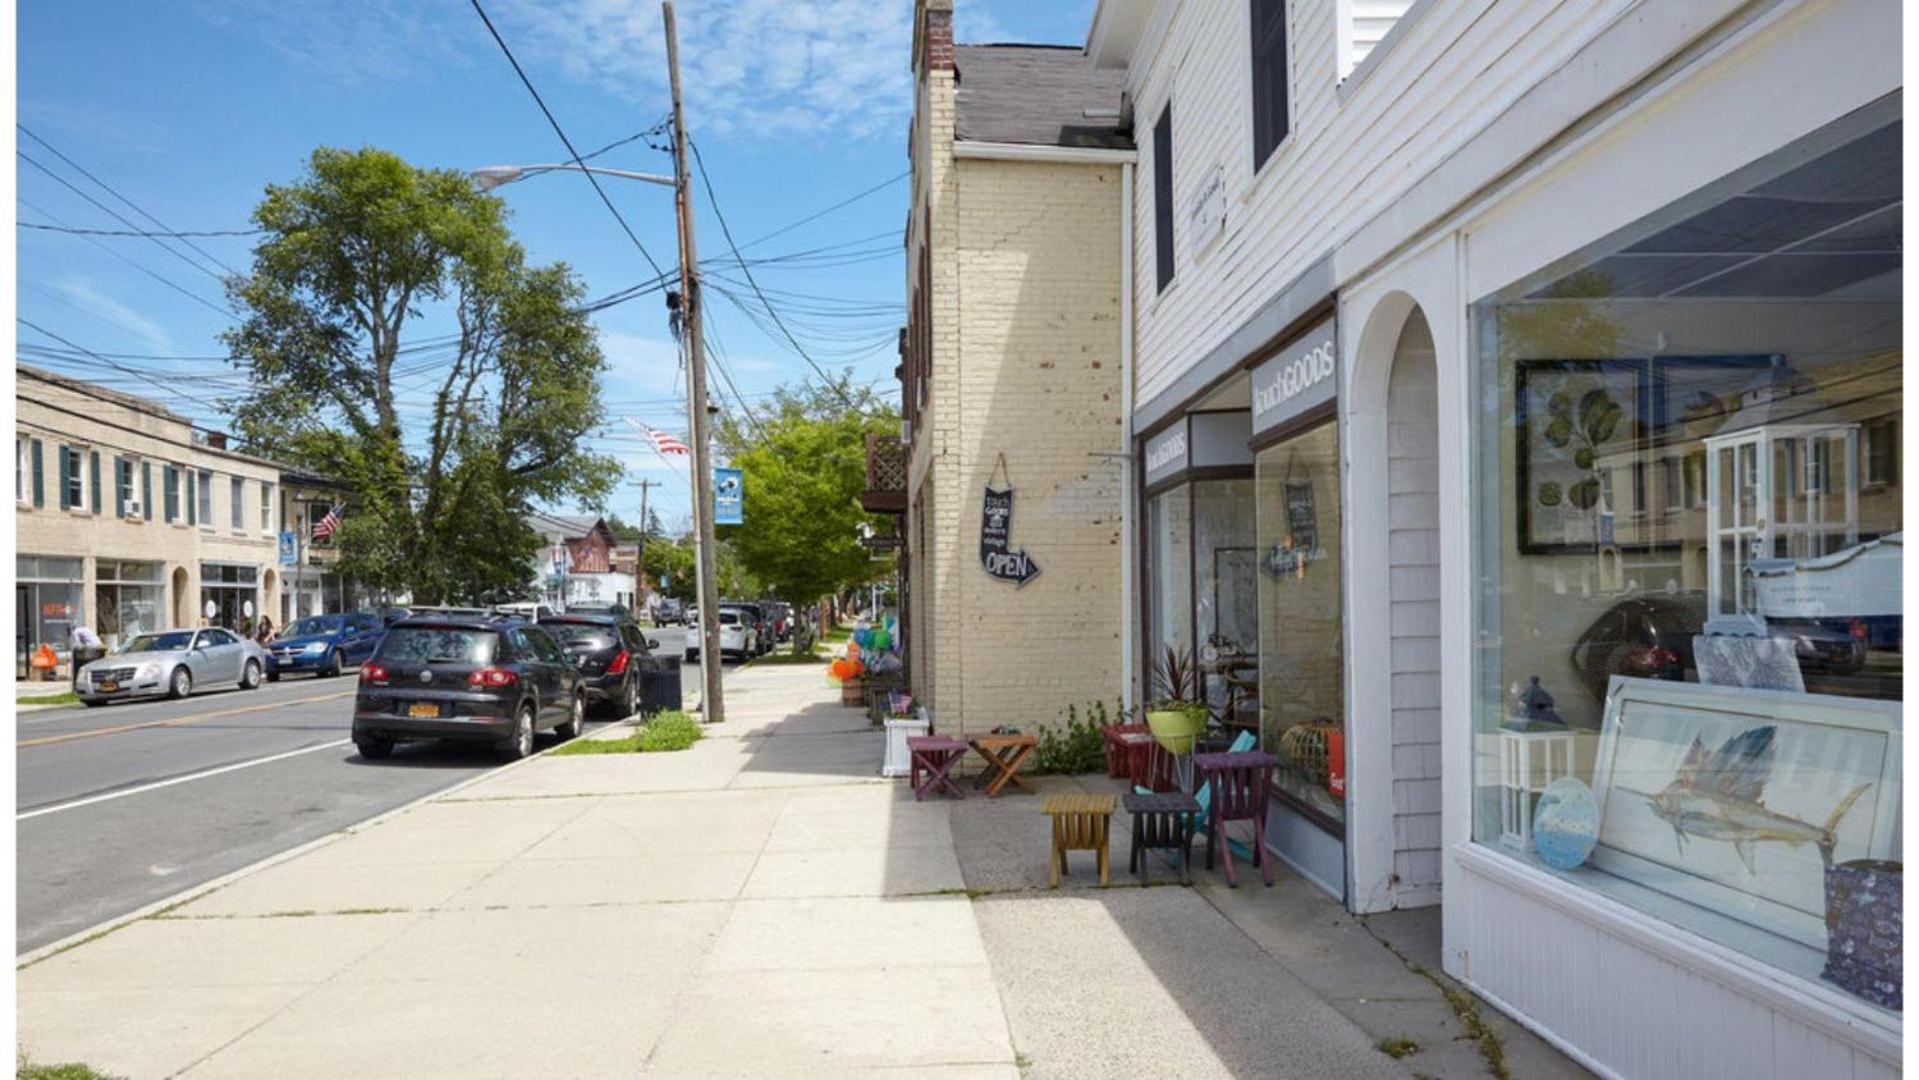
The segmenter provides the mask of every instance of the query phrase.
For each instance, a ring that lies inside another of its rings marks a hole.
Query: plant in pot
[[[1169,646],[1155,661],[1153,673],[1155,696],[1146,711],[1146,723],[1162,748],[1177,757],[1192,753],[1196,738],[1205,729],[1211,713],[1201,698],[1199,670],[1189,652]]]

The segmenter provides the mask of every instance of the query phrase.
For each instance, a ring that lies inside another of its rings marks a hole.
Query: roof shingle
[[[997,44],[956,46],[956,141],[1115,149],[1133,149],[1130,131],[1123,131],[1115,114],[1120,109],[1125,71],[1096,68],[1079,47]],[[1087,109],[1103,115],[1086,116]]]

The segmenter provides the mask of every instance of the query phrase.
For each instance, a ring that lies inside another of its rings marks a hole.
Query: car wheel
[[[633,679],[629,678],[621,702],[621,720],[635,715],[639,710],[639,696],[637,687]]]
[[[185,666],[178,666],[170,673],[167,697],[171,699],[181,699],[189,696],[192,689],[192,677],[190,672]]]
[[[250,659],[245,662],[240,687],[246,690],[256,689],[261,685],[262,677],[261,667],[258,661]]]
[[[392,740],[368,736],[354,739],[356,748],[362,757],[371,760],[384,760],[390,756],[394,747]]]
[[[534,707],[530,704],[524,704],[517,713],[515,730],[501,749],[501,756],[508,761],[517,761],[532,755],[534,748]]]
[[[81,699],[82,704],[86,707],[91,708],[95,708],[103,706],[106,702],[102,700],[94,699]]]
[[[584,733],[585,705],[583,696],[576,693],[573,698],[568,720],[557,728],[556,732],[562,740],[576,739]]]
[[[323,671],[324,677],[333,678],[342,675],[343,663],[341,653],[336,649],[329,655],[327,667]]]

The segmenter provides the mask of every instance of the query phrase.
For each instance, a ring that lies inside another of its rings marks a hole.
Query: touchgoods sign
[[[1252,432],[1255,437],[1334,399],[1337,393],[1338,371],[1335,321],[1330,317],[1303,334],[1252,371]]]
[[[1149,439],[1144,447],[1146,482],[1150,484],[1179,472],[1185,468],[1188,458],[1187,422],[1182,418],[1170,428]]]

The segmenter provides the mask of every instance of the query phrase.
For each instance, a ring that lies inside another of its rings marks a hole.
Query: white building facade
[[[1125,644],[1145,694],[1168,652],[1200,658],[1215,709],[1280,758],[1269,841],[1287,862],[1358,912],[1442,903],[1446,970],[1604,1076],[1894,1076],[1900,1067],[1897,901],[1903,858],[1900,833],[1902,337],[1900,8],[1889,0],[1329,2],[1100,0],[1086,46],[1096,63],[1124,69],[1139,158],[1133,191],[1130,428],[1137,465],[1137,605]]]

